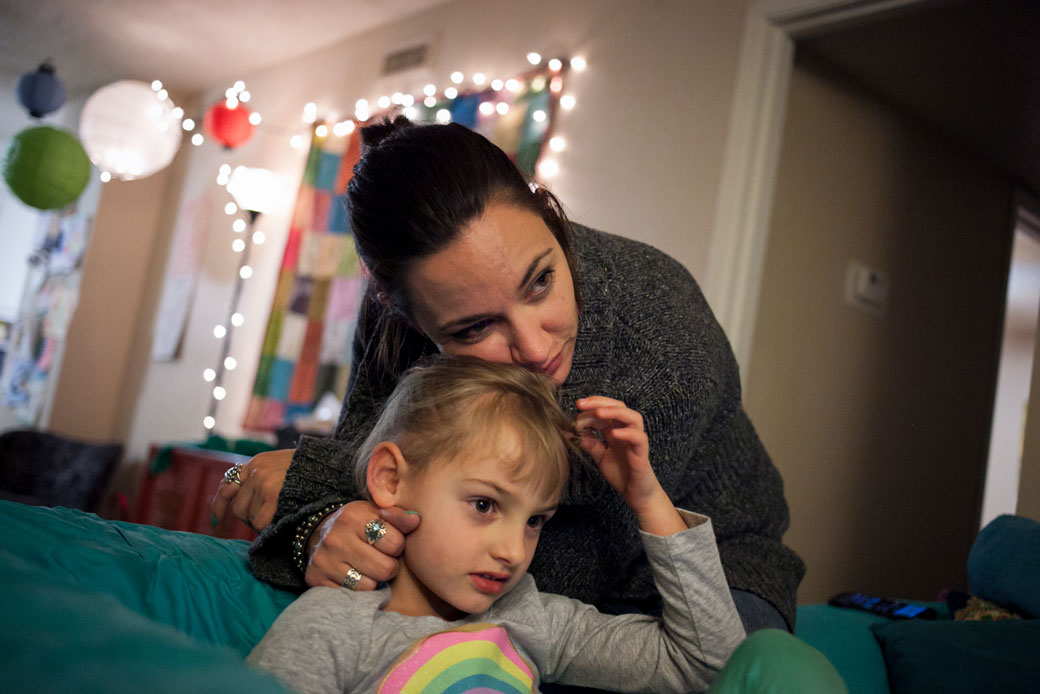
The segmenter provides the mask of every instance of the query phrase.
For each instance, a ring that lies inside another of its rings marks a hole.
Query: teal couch
[[[42,508],[0,501],[0,692],[250,692],[256,694],[285,691],[275,679],[244,666],[243,659],[294,595],[271,587],[253,578],[247,567],[247,543],[101,519],[91,514],[63,508]],[[824,653],[843,676],[851,694],[890,694],[888,656],[873,632],[886,619],[820,604],[799,607],[797,635]]]

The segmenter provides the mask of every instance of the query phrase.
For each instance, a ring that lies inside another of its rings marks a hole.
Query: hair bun
[[[394,119],[384,118],[381,122],[366,126],[360,129],[362,144],[366,147],[372,147],[378,145],[384,140],[403,130],[414,127],[414,125],[408,118],[403,115],[397,115]]]

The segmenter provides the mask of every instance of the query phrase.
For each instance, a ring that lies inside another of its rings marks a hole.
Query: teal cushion
[[[0,691],[13,692],[99,694],[181,694],[188,692],[222,694],[243,690],[255,694],[284,694],[285,690],[272,676],[245,667],[239,654],[229,648],[204,644],[133,611],[112,596],[88,589],[65,576],[54,576],[0,548]],[[6,547],[9,537],[2,538]]]
[[[972,594],[1002,606],[1015,608],[1033,618],[1040,618],[1040,522],[1019,516],[1001,515],[986,525],[980,532],[973,545],[968,558],[967,569]]]
[[[96,594],[109,595],[130,611],[172,627],[200,641],[227,646],[244,657],[260,639],[280,612],[296,597],[292,593],[278,590],[253,578],[247,566],[247,543],[239,540],[223,540],[191,533],[167,531],[156,527],[102,520],[95,515],[69,509],[36,507],[0,501],[0,549],[21,559],[28,569],[37,569],[49,579]]]
[[[870,630],[872,624],[888,622],[886,618],[855,610],[840,608],[824,604],[803,605],[798,608],[795,635],[824,654],[836,668],[844,680],[851,694],[889,694],[885,662],[878,644]]]
[[[1031,693],[1038,691],[1040,682],[1040,622],[1032,620],[975,621],[914,621],[874,625],[873,630],[881,646],[888,669],[893,694],[916,694],[931,692],[979,694],[989,692],[1004,694]]]

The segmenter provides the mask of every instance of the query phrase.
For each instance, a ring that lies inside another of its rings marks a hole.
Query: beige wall
[[[786,541],[807,560],[808,572],[798,597],[801,604],[821,601],[844,589],[919,599],[933,599],[942,587],[965,587],[965,561],[976,532],[994,386],[1011,219],[1010,186],[964,152],[832,76],[798,64],[793,76],[745,402],[757,429],[783,475],[793,522]],[[888,274],[891,286],[888,310],[878,318],[844,304],[846,269],[855,258]]]
[[[153,441],[198,439],[210,395],[200,373],[215,364],[218,345],[211,332],[226,312],[238,257],[230,250],[230,220],[219,211],[228,197],[214,182],[219,164],[263,166],[282,173],[296,190],[303,165],[303,154],[288,147],[288,133],[303,130],[299,120],[304,103],[315,101],[321,114],[351,114],[356,100],[399,91],[417,92],[429,81],[444,86],[451,71],[507,76],[527,70],[526,53],[534,49],[545,55],[583,55],[589,69],[572,75],[568,89],[577,99],[576,110],[561,115],[558,132],[568,138],[568,149],[560,157],[561,173],[551,184],[576,220],[658,245],[700,276],[706,258],[747,0],[623,2],[534,0],[522,3],[458,0],[285,64],[242,77],[254,97],[249,105],[263,114],[264,124],[253,141],[232,153],[212,146],[188,147],[183,185],[176,186],[167,202],[171,217],[165,233],[170,234],[184,205],[206,195],[217,201],[180,359],[167,364],[147,360],[160,277],[145,276],[140,290],[146,295],[128,357],[132,365],[124,390],[134,417],[128,425],[130,454],[139,458]],[[237,437],[246,406],[288,227],[288,209],[260,219],[270,241],[253,252],[254,279],[245,285],[241,305],[248,322],[235,333],[232,350],[241,365],[227,380],[228,396],[218,411],[218,432]],[[378,76],[384,54],[429,38],[436,43],[431,66],[388,79]],[[220,84],[201,103],[215,101],[227,86]],[[159,238],[154,248],[164,254],[170,239]],[[151,267],[161,268],[165,255],[151,256]],[[133,262],[147,262],[148,255],[138,255]]]

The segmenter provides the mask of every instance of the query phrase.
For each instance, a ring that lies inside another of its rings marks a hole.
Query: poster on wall
[[[167,262],[164,283],[153,336],[152,359],[161,362],[174,360],[178,355],[197,281],[203,247],[213,208],[213,201],[210,196],[204,195],[185,203],[179,216]]]
[[[359,123],[353,122],[346,132],[316,123],[283,257],[244,429],[271,431],[310,417],[318,400],[342,402],[346,392],[355,322],[365,289],[364,270],[357,257],[342,197],[361,153]],[[478,131],[504,150],[523,172],[532,176],[551,132],[553,118],[563,86],[563,73],[545,68],[534,69],[502,84],[458,94],[453,98],[421,98],[408,106],[402,105],[371,115],[367,123],[402,113],[417,123],[454,122]]]

